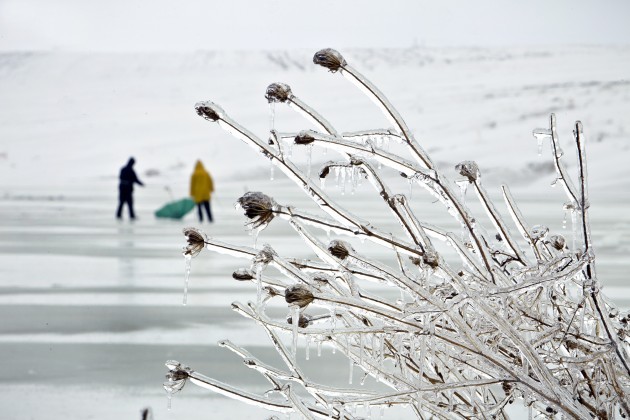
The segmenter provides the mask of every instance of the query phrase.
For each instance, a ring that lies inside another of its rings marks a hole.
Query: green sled
[[[195,207],[195,204],[193,200],[189,198],[185,198],[183,199],[177,200],[166,204],[155,212],[155,216],[159,218],[181,219]]]

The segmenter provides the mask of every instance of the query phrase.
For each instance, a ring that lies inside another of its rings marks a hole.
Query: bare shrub
[[[324,213],[316,216],[278,203],[263,193],[248,193],[238,200],[252,228],[263,229],[273,220],[288,222],[298,236],[316,253],[316,261],[279,256],[269,245],[257,249],[223,243],[192,229],[186,230],[188,259],[200,251],[201,240],[207,249],[248,259],[252,266],[234,272],[234,279],[253,282],[258,290],[256,302],[232,305],[234,310],[257,323],[266,333],[286,366],[271,367],[227,340],[219,343],[243,358],[246,366],[259,372],[271,385],[273,391],[258,395],[221,383],[172,360],[164,387],[170,394],[179,391],[188,381],[228,396],[278,412],[297,412],[306,417],[355,418],[369,415],[375,407],[405,406],[421,418],[506,418],[505,405],[520,399],[533,415],[607,419],[630,414],[629,318],[605,301],[600,291],[589,225],[585,147],[581,122],[576,122],[573,135],[578,153],[577,188],[565,170],[553,114],[546,129],[533,130],[537,139],[551,142],[553,166],[569,200],[564,207],[573,213],[574,228],[580,241],[570,248],[566,239],[543,226],[528,226],[507,186],[501,188],[513,224],[510,228],[484,190],[478,165],[470,160],[456,165],[462,187],[473,189],[492,223],[491,230],[484,229],[417,141],[397,111],[372,83],[352,67],[337,51],[327,49],[315,53],[314,62],[352,81],[380,107],[395,128],[341,134],[313,109],[297,98],[289,86],[275,82],[266,91],[268,101],[288,104],[317,124],[318,130],[281,134],[272,129],[269,140],[262,140],[230,118],[218,105],[206,101],[195,105],[199,115],[214,122],[259,151],[307,193]],[[319,173],[321,180],[340,170],[368,180],[406,234],[400,237],[382,231],[339,205],[286,153],[290,143],[327,148],[342,154],[342,161],[326,163]],[[313,344],[332,346],[379,386],[335,386],[310,380],[295,359],[298,336]],[[394,169],[403,177],[429,191],[461,225],[463,234],[456,234],[417,219],[406,196],[392,193],[378,165]],[[394,266],[361,256],[343,237],[361,238],[393,255]],[[394,301],[365,291],[364,282],[379,282],[399,289],[403,298]],[[270,298],[284,298],[289,310],[289,319],[275,320],[265,312]],[[384,137],[395,139],[405,145],[405,153],[387,152],[377,140]],[[452,248],[459,259],[442,257],[434,245],[439,240]],[[335,239],[325,244],[319,232],[331,232]],[[280,337],[285,333],[292,338],[291,349]],[[324,307],[329,312],[310,314],[314,307]],[[281,275],[264,275],[270,267]]]

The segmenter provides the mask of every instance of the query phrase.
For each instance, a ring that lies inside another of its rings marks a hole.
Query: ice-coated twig
[[[508,246],[513,255],[514,259],[524,266],[526,265],[527,261],[525,256],[513,239],[512,236],[485,190],[481,183],[481,177],[476,163],[468,161],[460,163],[456,167],[462,176],[465,176],[468,182],[472,184],[482,206],[486,211],[489,217],[493,223],[501,238]]]
[[[317,216],[306,214],[296,209],[287,207],[286,210],[280,210],[278,214],[302,221],[307,224],[339,234],[366,239],[379,245],[392,246],[408,255],[418,256],[420,251],[413,244],[394,237],[390,234],[383,233],[372,225],[368,224],[361,225],[359,229],[344,226],[329,220],[323,219]]]
[[[507,185],[501,185],[502,193],[510,214],[521,236],[526,240],[532,250],[538,261],[542,260],[541,254],[536,245],[536,243],[530,234],[531,230],[527,225]]]
[[[565,278],[572,277],[581,272],[584,267],[589,263],[589,259],[585,258],[582,258],[582,263],[577,263],[570,266],[565,270],[555,273],[557,274],[546,276],[537,276],[530,280],[528,279],[523,279],[520,283],[516,285],[498,289],[492,291],[491,294],[508,294],[513,293],[516,291],[521,291],[548,283],[552,283],[560,281]]]
[[[580,121],[575,122],[574,135],[578,152],[578,165],[579,171],[578,175],[580,182],[580,199],[579,206],[581,210],[581,222],[583,234],[584,246],[584,251],[586,254],[593,253],[589,220],[588,215],[588,210],[590,206],[588,198],[586,151],[582,125]],[[595,277],[594,268],[594,262],[587,268],[590,272],[588,274],[591,278]]]
[[[254,357],[246,350],[242,348],[237,346],[228,340],[223,340],[218,343],[220,347],[226,348],[230,350],[244,359],[249,360],[254,360]],[[275,391],[279,391],[282,387],[281,383],[276,380],[280,375],[273,375],[266,372],[261,372],[264,377],[273,385]]]
[[[282,392],[293,405],[296,409],[296,411],[302,415],[304,419],[309,420],[315,419],[312,414],[310,410],[306,407],[301,398],[295,394],[289,383],[283,387]]]
[[[533,135],[538,138],[548,138],[551,140],[552,150],[552,155],[556,171],[558,176],[558,180],[564,188],[565,191],[568,197],[576,207],[579,205],[578,193],[568,175],[565,167],[561,160],[564,154],[560,146],[556,125],[556,117],[553,112],[550,116],[548,129],[537,129],[533,130]]]
[[[323,396],[332,399],[349,395],[353,395],[360,396],[365,398],[374,397],[378,395],[376,391],[371,391],[363,389],[352,388],[332,387],[307,381],[305,379],[295,376],[271,366],[265,364],[254,358],[244,359],[244,364],[248,367],[259,372],[264,375],[279,381],[290,381],[298,384],[304,387],[310,394]]]

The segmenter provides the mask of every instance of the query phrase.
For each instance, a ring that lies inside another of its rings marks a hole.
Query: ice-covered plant
[[[268,244],[259,249],[222,243],[193,229],[184,230],[189,244],[184,253],[188,260],[204,248],[250,260],[250,267],[234,271],[235,280],[251,281],[257,289],[257,301],[231,307],[263,328],[286,366],[270,366],[229,341],[219,343],[243,358],[246,366],[259,372],[270,384],[272,390],[258,395],[221,383],[177,362],[167,361],[169,372],[164,386],[169,394],[179,391],[187,381],[245,402],[279,412],[298,412],[306,418],[367,418],[374,409],[403,405],[421,418],[506,418],[505,405],[519,399],[530,409],[530,416],[607,419],[630,415],[629,314],[622,314],[603,298],[595,269],[595,258],[589,225],[585,144],[581,122],[575,122],[574,135],[578,159],[577,188],[566,171],[556,131],[555,115],[551,115],[548,128],[533,130],[539,141],[549,140],[557,176],[566,193],[576,235],[571,248],[562,235],[551,234],[546,226],[528,226],[507,186],[501,188],[512,224],[508,225],[483,188],[478,164],[469,160],[456,165],[462,188],[473,188],[492,225],[484,227],[418,142],[387,98],[336,51],[327,48],[316,53],[313,62],[342,75],[371,97],[392,123],[392,128],[340,134],[326,119],[295,96],[289,86],[279,83],[270,84],[265,95],[270,104],[284,103],[304,115],[319,129],[285,134],[272,129],[268,140],[262,140],[233,120],[213,102],[198,102],[195,111],[255,148],[307,193],[324,214],[312,214],[281,204],[261,192],[249,192],[238,200],[253,229],[262,230],[271,222],[287,222],[318,258],[307,260],[278,255]],[[318,173],[322,181],[335,172],[368,180],[403,230],[403,236],[387,233],[339,205],[287,152],[294,145],[316,146],[339,152],[340,161],[326,163]],[[340,387],[311,381],[295,358],[298,337],[315,345],[331,346],[349,359],[351,383],[353,367],[375,380],[370,383]],[[391,191],[392,176],[383,175],[386,167],[430,192],[463,228],[457,234],[418,219],[407,196]],[[359,238],[391,255],[391,263],[367,257],[352,246],[352,238]],[[399,288],[399,300],[371,293],[365,282],[376,282]],[[265,311],[270,300],[285,298],[289,319],[275,319]],[[384,148],[382,138],[398,140],[401,146],[395,153]]]

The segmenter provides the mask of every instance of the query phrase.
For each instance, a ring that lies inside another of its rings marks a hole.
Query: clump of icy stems
[[[184,230],[189,243],[184,252],[189,258],[204,248],[246,259],[249,265],[232,273],[235,280],[252,282],[257,291],[256,302],[231,304],[234,310],[263,328],[285,365],[272,367],[228,340],[219,344],[243,358],[245,366],[259,372],[269,383],[270,389],[257,394],[222,383],[171,360],[165,386],[169,395],[180,390],[187,381],[250,404],[285,413],[296,412],[306,418],[355,418],[382,415],[382,409],[400,405],[421,418],[507,418],[506,406],[518,400],[528,407],[530,418],[613,418],[630,414],[629,315],[621,313],[601,294],[589,224],[585,148],[581,122],[576,122],[573,135],[578,158],[574,184],[564,166],[553,114],[547,128],[533,131],[539,141],[549,141],[558,181],[566,192],[565,209],[571,211],[574,231],[573,247],[564,237],[541,225],[529,226],[506,185],[501,187],[508,220],[502,216],[483,188],[478,166],[469,160],[455,167],[459,186],[474,190],[491,223],[483,227],[470,212],[463,197],[436,166],[385,96],[334,49],[316,52],[314,62],[354,83],[379,106],[393,127],[350,133],[340,133],[322,116],[295,96],[288,84],[270,84],[265,95],[271,107],[282,102],[305,116],[318,129],[292,133],[278,133],[272,125],[269,138],[262,140],[229,117],[223,109],[210,101],[196,104],[196,113],[220,126],[259,151],[311,198],[323,212],[319,215],[308,214],[296,208],[282,205],[261,192],[249,192],[238,200],[253,230],[262,230],[270,223],[288,223],[318,258],[307,260],[278,255],[269,244],[259,249],[229,244],[207,237],[193,228]],[[339,161],[327,163],[318,173],[321,180],[340,170],[368,180],[404,231],[404,235],[391,235],[343,208],[325,192],[318,179],[292,161],[291,148],[314,146],[339,152]],[[406,195],[394,193],[384,180],[381,167],[392,168],[408,181],[427,189],[462,226],[462,232],[449,232],[418,219]],[[348,358],[349,385],[340,387],[314,381],[306,375],[295,357],[299,339],[308,355],[308,347],[332,349]],[[390,265],[363,256],[343,239],[359,238],[393,256]],[[368,281],[396,287],[401,293],[399,299],[388,299],[365,290]],[[265,311],[271,299],[285,300],[287,319],[274,319]],[[388,152],[383,146],[382,137],[399,140],[405,153]],[[438,241],[453,249],[458,258],[446,258],[435,249]],[[353,376],[364,377],[360,384],[352,382]]]

